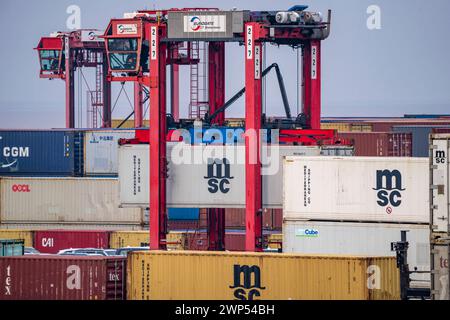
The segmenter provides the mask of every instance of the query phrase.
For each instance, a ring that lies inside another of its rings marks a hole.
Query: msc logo
[[[230,185],[230,180],[235,178],[231,176],[230,169],[231,169],[229,161],[225,158],[221,159],[223,160],[217,159],[208,159],[207,171],[207,175],[203,178],[208,180],[208,191],[211,193],[216,193],[220,190],[221,193],[228,193],[230,189],[228,186]]]
[[[446,155],[445,151],[440,150],[436,150],[435,152],[435,156],[434,157],[437,164],[442,164],[446,163]]]
[[[234,297],[238,300],[255,300],[255,297],[260,297],[260,291],[266,288],[261,286],[261,275],[260,268],[255,265],[251,266],[245,265],[234,265],[234,285],[228,288],[234,289]]]
[[[376,170],[376,188],[372,189],[378,191],[377,194],[378,201],[377,202],[379,206],[386,207],[386,211],[388,214],[392,213],[392,209],[389,205],[396,207],[400,206],[401,202],[401,195],[400,191],[406,190],[402,186],[402,177],[400,171],[396,170],[391,171],[386,169],[384,170]]]

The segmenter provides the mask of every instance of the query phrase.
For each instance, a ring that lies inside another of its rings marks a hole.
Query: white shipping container
[[[133,231],[148,230],[148,224],[146,227],[139,224],[100,224],[78,223],[61,223],[56,222],[52,223],[19,223],[21,224],[13,223],[0,223],[0,229],[11,229],[34,230],[96,230],[119,231]]]
[[[401,241],[401,230],[408,230],[407,235],[407,241],[409,242],[408,257],[408,262],[410,270],[426,271],[430,271],[429,228],[428,224],[398,224],[376,223],[336,222],[289,220],[285,220],[283,224],[283,252],[291,253],[314,254],[385,256],[395,256],[395,252],[391,252],[391,242]],[[414,280],[427,281],[429,286],[430,274],[414,274],[410,277]]]
[[[427,158],[339,157],[287,157],[284,161],[283,181],[283,214],[285,219],[335,220],[342,221],[366,221],[416,223],[429,223],[429,198],[428,193],[429,175],[428,162]]]
[[[450,202],[449,187],[450,175],[449,164],[449,160],[448,156],[450,151],[450,134],[432,134],[431,139],[430,166],[431,183],[430,188],[431,204],[430,208],[431,212],[431,228],[432,232],[442,232],[450,234],[449,223]]]
[[[89,131],[85,133],[84,144],[84,169],[85,175],[118,175],[118,140],[122,138],[127,139],[132,139],[135,135],[135,130],[97,130],[95,131]]]
[[[167,203],[168,207],[191,207],[198,208],[221,207],[233,207],[240,208],[245,207],[245,146],[219,146],[215,145],[201,146],[192,146],[182,143],[168,144],[167,156],[168,160]],[[133,206],[148,207],[149,199],[149,145],[124,145],[119,147],[119,167],[120,199],[122,206]],[[285,155],[310,156],[317,156],[321,153],[319,147],[303,146],[270,146],[267,150],[267,156],[263,156],[263,173],[268,173],[262,177],[263,195],[263,203],[266,208],[282,208],[282,160]],[[180,155],[186,156],[189,160],[181,164]],[[216,164],[208,163],[208,160],[214,160]]]
[[[119,187],[118,178],[25,178],[1,177],[0,182],[0,223],[22,223],[97,224],[112,224],[121,225],[125,224],[138,225],[142,223],[142,210],[137,208],[119,208]]]

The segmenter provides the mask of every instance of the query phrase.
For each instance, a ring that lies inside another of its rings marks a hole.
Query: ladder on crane
[[[208,94],[208,79],[207,75],[208,71],[207,65],[208,57],[207,42],[193,41],[191,44],[191,50],[190,54],[192,59],[199,59],[199,64],[190,64],[190,95],[189,118],[194,119],[199,119],[204,117],[205,113],[209,111]]]

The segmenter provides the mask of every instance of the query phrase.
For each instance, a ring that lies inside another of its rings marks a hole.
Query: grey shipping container
[[[391,242],[395,242],[400,240],[401,230],[408,230],[407,239],[409,243],[408,258],[408,262],[411,270],[415,269],[416,266],[418,271],[426,271],[430,270],[429,241],[429,226],[425,224],[368,223],[361,223],[317,221],[285,220],[283,224],[283,252],[292,253],[315,254],[371,255],[378,256],[395,256],[395,252],[391,252]],[[419,281],[424,281],[429,286],[430,277],[429,274],[412,274],[411,279]]]
[[[115,130],[94,130],[85,132],[84,139],[84,172],[86,176],[117,176],[118,172],[118,139],[130,139],[135,137],[135,130]]]
[[[83,132],[77,131],[66,131],[62,130],[42,131],[38,130],[18,131],[9,130],[7,131],[0,131],[0,176],[78,176],[83,174]]]
[[[429,157],[429,134],[432,133],[433,129],[450,128],[450,126],[428,125],[430,126],[417,125],[413,126],[413,125],[407,126],[393,126],[392,129],[393,132],[410,133],[412,134],[412,157]]]

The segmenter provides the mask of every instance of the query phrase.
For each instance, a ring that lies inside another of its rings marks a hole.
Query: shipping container
[[[351,142],[351,143],[354,148],[354,156],[368,156],[391,157],[412,157],[412,134],[408,133],[373,132],[340,132],[336,135],[338,139],[344,139]]]
[[[275,249],[281,251],[282,251],[283,243],[283,234],[279,233],[276,233],[268,235],[268,243],[267,247],[270,249]]]
[[[148,225],[144,226],[136,224],[97,224],[75,223],[61,223],[55,222],[53,223],[12,223],[6,223],[0,224],[0,228],[3,230],[10,230],[12,231],[17,229],[44,230],[93,230],[116,231],[137,231],[144,230],[148,229]]]
[[[375,132],[388,132],[393,131],[393,126],[417,126],[421,125],[434,126],[446,126],[450,125],[450,119],[443,118],[441,119],[414,119],[410,118],[408,119],[397,120],[387,121],[369,121],[372,126],[372,130]]]
[[[321,146],[321,155],[326,156],[354,156],[355,151],[353,146],[339,145],[323,145],[325,146]]]
[[[396,132],[411,133],[412,137],[412,157],[429,157],[429,134],[432,133],[433,129],[444,128],[437,126],[425,126],[421,125],[419,126],[393,126],[392,131]]]
[[[401,230],[407,230],[407,241],[409,242],[408,257],[409,270],[430,271],[429,246],[430,246],[429,233],[429,225],[384,223],[360,223],[315,221],[285,220],[283,224],[283,252],[290,253],[319,254],[338,254],[353,255],[376,256],[395,256],[395,252],[391,251],[391,242],[401,241]],[[430,283],[430,278],[429,274],[412,274],[411,279],[419,281],[427,281],[428,288]]]
[[[126,120],[122,125],[120,128],[123,129],[128,129],[135,128],[135,126],[134,119],[130,120]],[[111,120],[111,127],[114,128],[118,128],[118,126],[125,120],[123,119],[115,119]],[[149,120],[145,120],[144,118],[143,123],[143,127],[149,128]]]
[[[328,130],[336,130],[339,132],[345,132],[350,131],[351,125],[348,123],[330,122],[322,122],[321,125],[321,129]]]
[[[450,247],[447,239],[447,244],[432,244],[431,248],[432,252],[431,259],[432,262],[431,267],[432,272],[431,275],[431,295],[433,300],[450,300],[449,264],[449,259]]]
[[[246,210],[243,208],[225,208],[225,224],[227,228],[245,228]],[[266,230],[281,230],[282,224],[282,209],[277,209],[263,208],[263,228]]]
[[[119,130],[100,130],[86,131],[84,141],[84,172],[86,176],[117,176],[118,172],[118,139],[131,139],[135,137],[135,130]]]
[[[109,231],[95,231],[87,230],[83,231],[77,230],[36,230],[34,233],[34,246],[40,253],[46,253],[55,254],[64,249],[79,248],[109,248]]]
[[[109,247],[112,248],[133,247],[146,246],[149,242],[149,237],[150,235],[148,230],[146,231],[117,231],[111,232],[110,237],[110,242]]]
[[[197,229],[199,228],[199,220],[168,220],[167,225],[168,223],[168,230],[179,231],[187,231]]]
[[[440,128],[434,128],[432,129],[432,133],[438,133],[442,134],[447,133],[445,134],[450,134],[450,127],[448,128],[438,127]]]
[[[47,131],[29,130],[25,131],[0,131],[0,176],[78,176],[83,174],[83,132],[57,130]]]
[[[0,257],[16,256],[20,256],[24,255],[24,240],[20,239],[2,239],[4,240],[0,240]]]
[[[20,224],[73,224],[96,225],[101,224],[112,225],[127,225],[138,226],[144,224],[142,211],[138,208],[119,208],[119,186],[117,178],[47,178],[1,177],[0,182],[0,221],[2,225],[7,223]]]
[[[294,220],[298,219],[342,221],[357,221],[366,222],[370,221],[398,223],[429,223],[429,178],[428,159],[422,158],[412,158],[352,157],[286,157],[284,164],[284,182],[283,187],[284,195],[283,214],[285,219]]]
[[[171,191],[167,195],[167,207],[202,208],[220,208],[245,207],[245,146],[219,146],[215,145],[201,146],[192,146],[181,143],[168,145],[168,170],[167,189]],[[149,158],[149,145],[124,145],[119,147],[119,164],[120,198],[122,206],[141,207],[148,207],[149,199]],[[317,147],[301,146],[271,146],[263,148],[262,159],[262,180],[263,204],[268,208],[282,208],[282,157],[289,155],[308,156],[319,155],[321,150]]]
[[[195,220],[199,219],[199,216],[200,212],[199,208],[169,208],[168,211],[168,219],[171,220]]]
[[[450,141],[450,134],[431,134],[430,139],[429,170],[431,180],[429,182],[430,212],[431,228],[431,232],[440,232],[450,235],[449,223],[450,213],[450,201],[449,184],[450,176],[449,163]]]
[[[376,299],[399,299],[399,274],[394,257],[364,257],[284,254],[276,253],[238,253],[182,251],[174,252],[153,251],[149,252],[133,252],[128,256],[127,271],[128,300],[256,300],[347,299],[357,300]]]
[[[0,296],[0,300],[126,300],[126,259],[117,257],[77,256],[61,256],[39,255],[35,256],[9,257],[0,258],[0,277],[5,284]]]
[[[23,230],[17,229],[19,230],[0,229],[0,240],[10,239],[23,240],[26,247],[33,247],[33,232],[29,230]]]

